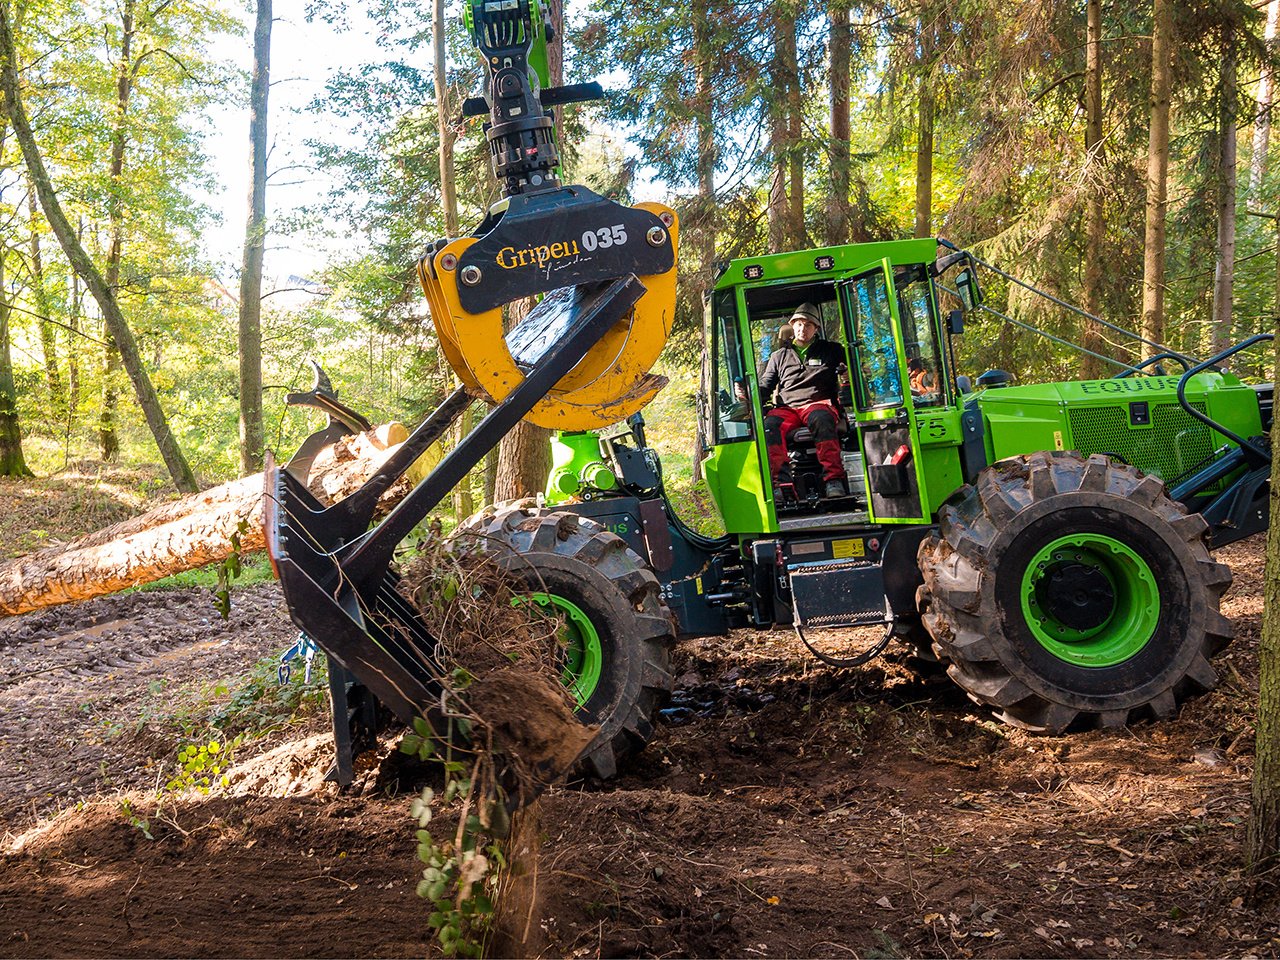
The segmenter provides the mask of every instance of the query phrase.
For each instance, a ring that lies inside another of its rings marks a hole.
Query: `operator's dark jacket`
[[[822,400],[837,401],[839,388],[838,369],[845,365],[844,349],[838,343],[826,340],[814,340],[808,347],[806,357],[802,360],[794,345],[788,344],[778,347],[770,356],[759,384],[760,393],[766,409],[770,407],[769,399],[776,387],[777,395],[772,406],[799,407]]]

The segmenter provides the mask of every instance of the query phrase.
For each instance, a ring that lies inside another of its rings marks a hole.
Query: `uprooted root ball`
[[[563,775],[592,740],[596,728],[584,726],[575,718],[572,697],[558,678],[563,662],[560,618],[520,599],[524,591],[491,561],[475,554],[454,551],[448,543],[433,543],[405,568],[400,590],[415,604],[431,634],[441,641],[446,705],[471,726],[471,748],[499,754],[525,797],[535,795],[540,787]]]

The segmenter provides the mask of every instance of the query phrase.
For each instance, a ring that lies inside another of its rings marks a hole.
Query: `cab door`
[[[852,368],[850,374],[856,426],[863,461],[870,518],[876,522],[890,524],[922,523],[928,520],[921,494],[923,483],[915,408],[911,387],[913,370],[909,370],[891,264],[887,258],[840,279],[836,284],[841,312],[847,327]]]

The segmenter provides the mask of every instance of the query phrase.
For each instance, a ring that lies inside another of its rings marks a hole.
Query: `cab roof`
[[[803,280],[824,279],[861,271],[888,259],[893,266],[933,262],[937,256],[937,241],[932,238],[923,238],[842,245],[743,258],[730,261],[717,280],[715,289],[783,280]]]

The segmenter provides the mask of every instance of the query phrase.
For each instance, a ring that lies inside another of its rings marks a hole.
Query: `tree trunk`
[[[64,467],[70,463],[71,443],[79,408],[80,390],[80,366],[77,349],[69,349],[67,359],[67,397],[66,416],[64,426]],[[69,281],[68,326],[71,333],[71,342],[74,343],[80,326],[82,298],[79,275],[72,269]],[[83,221],[80,221],[77,237],[83,232]]]
[[[9,321],[11,310],[5,286],[5,248],[0,244],[0,477],[28,477],[32,475],[25,462],[21,441],[21,432],[17,407],[16,387],[13,376],[10,346]],[[0,130],[0,149],[5,138]]]
[[[786,192],[787,168],[787,138],[785,48],[789,25],[780,9],[781,5],[776,5],[772,25],[774,43],[770,71],[770,87],[766,107],[768,115],[769,131],[768,155],[770,166],[770,181],[767,202],[767,253],[776,253],[785,250],[788,244],[789,209]]]
[[[1148,358],[1158,352],[1164,337],[1165,243],[1169,138],[1170,88],[1172,32],[1172,0],[1153,0],[1153,29],[1148,162],[1146,185],[1146,213],[1144,258],[1142,335],[1149,343],[1143,345],[1143,356]]]
[[[1264,580],[1264,614],[1259,646],[1259,701],[1257,714],[1251,812],[1246,839],[1246,869],[1251,876],[1273,891],[1280,886],[1276,868],[1280,860],[1280,484],[1271,486],[1271,522],[1268,528]],[[1280,362],[1280,321],[1277,325],[1276,358]],[[1278,267],[1277,296],[1280,297],[1280,267]],[[1279,441],[1273,440],[1273,450],[1280,453]],[[1277,380],[1280,381],[1280,366],[1276,366]]]
[[[932,17],[925,12],[920,25],[920,46],[918,114],[914,237],[923,238],[932,236],[932,190],[934,138],[935,100],[932,65],[934,44],[932,37],[934,27]]]
[[[220,561],[232,553],[232,536],[238,536],[242,553],[264,548],[263,504],[264,477],[259,473],[163,505],[148,513],[34,554],[0,563],[0,615],[14,615],[49,606],[96,597]],[[398,447],[408,434],[401,424],[390,424],[345,439],[319,453],[313,463],[307,487],[326,505],[352,494]],[[379,515],[385,513],[410,491],[422,472],[413,469],[388,489],[379,502]],[[247,523],[247,530],[240,533],[240,523]]]
[[[851,157],[850,128],[850,66],[852,35],[849,0],[829,0],[827,12],[829,36],[830,112],[830,188],[827,201],[825,242],[829,247],[848,243],[850,236],[850,179]]]
[[[692,105],[697,137],[697,168],[698,190],[695,206],[696,213],[685,235],[690,236],[698,289],[709,289],[712,283],[718,213],[714,177],[717,160],[715,133],[713,73],[714,58],[707,0],[694,0],[692,11],[694,34],[694,57],[696,73],[695,99]]]
[[[550,437],[551,431],[522,420],[500,443],[494,490],[494,502],[535,495],[545,489],[551,465]],[[508,305],[508,329],[513,329],[528,313],[533,305],[531,297]]]
[[[452,492],[455,518],[457,523],[461,523],[474,512],[474,505],[472,493],[472,473],[468,472],[454,488]],[[471,411],[469,409],[463,416],[459,417],[453,429],[453,439],[455,447],[467,435],[474,422]]]
[[[788,182],[789,186],[788,241],[789,249],[801,249],[808,246],[805,218],[805,172],[803,142],[803,109],[801,79],[798,62],[797,42],[798,16],[794,6],[786,4],[787,22],[783,32],[786,81]]]
[[[1215,354],[1231,344],[1236,235],[1236,211],[1237,181],[1236,60],[1234,27],[1229,23],[1223,25],[1221,79],[1219,95],[1219,131],[1220,143],[1217,215],[1217,238],[1212,326],[1208,353]]]
[[[136,343],[119,307],[114,290],[96,269],[78,240],[60,205],[37,145],[21,101],[15,48],[9,24],[7,3],[0,2],[0,87],[8,117],[22,150],[28,171],[36,187],[45,216],[72,266],[80,276],[98,304],[106,324],[120,351],[124,366],[133,383],[137,400],[155,439],[160,453],[179,492],[194,492],[198,487],[193,473],[170,430],[158,398],[144,366]]]
[[[494,498],[495,502],[536,495],[545,489],[551,465],[550,442],[551,430],[522,421],[501,441],[495,483]]]
[[[119,60],[116,66],[116,100],[112,128],[110,162],[110,187],[107,204],[110,244],[104,271],[105,284],[118,299],[120,270],[123,254],[124,227],[123,172],[128,137],[127,124],[133,77],[132,46],[136,0],[124,0],[120,8],[121,26],[121,44]],[[105,332],[103,394],[99,431],[102,458],[107,461],[115,460],[120,452],[116,421],[118,402],[115,373],[120,369],[121,360],[110,326]]]
[[[248,475],[262,470],[265,443],[263,423],[261,317],[261,294],[266,228],[266,204],[268,112],[272,18],[272,0],[257,0],[254,40],[254,61],[250,95],[250,134],[251,176],[240,288],[238,344],[239,350],[239,422],[241,475]]]
[[[1271,112],[1274,93],[1274,73],[1269,65],[1264,65],[1260,78],[1257,99],[1257,108],[1250,161],[1250,195],[1257,201],[1266,169],[1271,121]],[[1267,19],[1264,34],[1264,44],[1269,57],[1275,55],[1278,22],[1280,18],[1280,0],[1269,0],[1267,12]]]
[[[451,108],[447,80],[447,41],[445,25],[445,0],[432,0],[432,34],[434,65],[434,79],[439,137],[439,168],[441,187],[441,198],[445,214],[446,232],[449,240],[459,236],[458,208],[454,166],[454,148],[456,137],[451,121]]]
[[[546,0],[547,22],[552,28],[553,35],[547,45],[548,80],[552,87],[562,86],[564,81],[564,45],[563,0]],[[561,160],[562,176],[567,153],[564,135],[564,107],[553,110],[554,132],[556,144]]]
[[[1102,30],[1101,0],[1087,0],[1087,59],[1085,84],[1086,100],[1085,162],[1087,171],[1086,238],[1084,273],[1084,307],[1092,316],[1101,316],[1102,250],[1105,228],[1101,168],[1103,119],[1102,106],[1102,66],[1101,62]],[[1101,353],[1104,347],[1100,326],[1095,320],[1085,319],[1081,345],[1093,353]],[[1101,361],[1086,353],[1082,358],[1080,374],[1082,379],[1095,379],[1103,376]]]
[[[28,199],[28,215],[30,234],[29,244],[31,284],[36,311],[39,315],[38,322],[46,384],[54,407],[60,409],[64,403],[63,388],[59,369],[54,325],[50,322],[51,308],[44,278],[38,214],[38,204],[34,187],[27,177]]]

